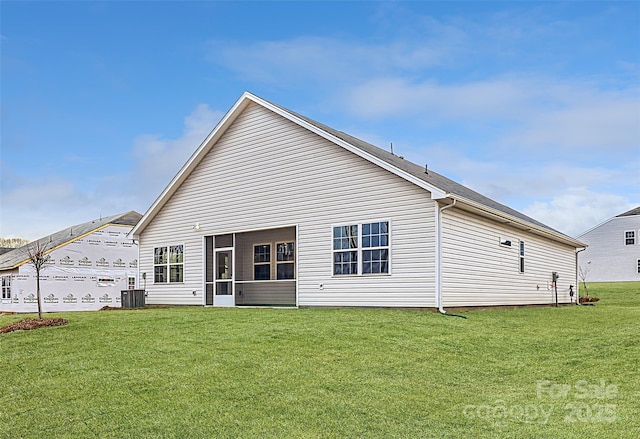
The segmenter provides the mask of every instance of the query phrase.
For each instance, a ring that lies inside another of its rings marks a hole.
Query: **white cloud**
[[[184,129],[181,137],[174,139],[167,139],[157,135],[142,135],[135,139],[133,150],[134,161],[132,174],[128,176],[129,185],[138,200],[143,201],[145,210],[162,191],[214,127],[225,113],[213,110],[204,104],[199,104],[195,110],[184,119]]]
[[[130,172],[102,177],[98,185],[89,185],[55,174],[34,178],[17,175],[3,162],[0,201],[2,207],[0,236],[36,239],[73,225],[97,218],[133,210],[144,212],[214,127],[223,114],[201,103],[184,120],[184,129],[180,138],[168,139],[158,135],[142,135],[134,140],[132,152],[133,164]]]
[[[566,234],[573,236],[610,217],[635,207],[640,200],[629,198],[628,193],[639,194],[632,189],[640,187],[640,175],[637,161],[625,166],[609,168],[595,164],[555,161],[545,162],[513,163],[508,161],[473,159],[456,149],[439,145],[412,151],[408,158],[420,164],[425,156],[432,170],[453,179],[482,194],[522,212]],[[415,159],[418,151],[421,158]]]
[[[339,38],[304,36],[286,40],[245,43],[222,41],[209,41],[207,58],[213,63],[220,64],[239,73],[247,79],[290,86],[292,83],[305,84],[329,81],[336,81],[340,84],[349,83],[357,83],[365,78],[398,70],[411,73],[448,63],[452,57],[459,40],[464,38],[463,33],[444,28],[435,31],[435,35],[426,40],[398,39],[381,43],[365,43],[348,38]],[[336,82],[330,82],[332,86],[336,87]]]
[[[19,237],[32,240],[45,236],[67,227],[106,215],[120,213],[108,210],[113,201],[93,192],[91,188],[79,186],[70,179],[55,175],[51,175],[26,178],[13,173],[7,166],[3,166],[2,185],[3,189],[0,198],[2,206],[0,236],[5,237]]]
[[[522,118],[527,106],[522,105],[531,99],[529,87],[523,87],[515,81],[506,79],[496,79],[466,83],[457,85],[442,85],[433,80],[414,82],[398,77],[375,78],[354,88],[345,96],[345,102],[349,111],[356,116],[370,118],[407,117],[426,117],[431,120],[440,121],[444,119],[463,120],[485,120],[497,117],[512,119]]]
[[[518,78],[512,76],[458,84],[441,84],[431,80],[412,82],[399,78],[373,79],[354,88],[345,97],[346,108],[357,117],[383,119],[407,117],[431,126],[446,123],[459,123],[460,129],[493,133],[495,146],[523,151],[539,156],[551,150],[571,155],[578,151],[607,148],[610,153],[636,151],[640,141],[640,89],[633,88],[617,91],[599,90],[596,85],[574,81],[563,81],[531,76]]]
[[[558,194],[548,201],[536,202],[523,209],[524,213],[570,236],[577,236],[607,219],[636,207],[631,201],[617,194],[594,192],[584,187],[571,188]]]

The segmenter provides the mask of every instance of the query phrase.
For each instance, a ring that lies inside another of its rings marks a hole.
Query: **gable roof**
[[[620,218],[632,216],[640,215],[640,206],[635,208],[628,211],[607,219],[604,221],[592,227],[576,236],[576,239],[578,239],[601,227],[610,222],[615,220],[616,218]]]
[[[247,92],[245,92],[225,115],[200,145],[147,211],[143,217],[130,234],[137,237],[146,227],[228,128],[249,104],[254,103],[260,105],[301,126],[396,175],[430,192],[433,200],[441,200],[445,204],[456,202],[456,206],[522,229],[538,233],[577,247],[584,247],[584,244],[540,222],[430,170],[425,173],[425,168],[341,131],[332,128]]]
[[[94,220],[84,223],[72,226],[39,239],[36,241],[47,246],[49,252],[110,225],[122,225],[135,226],[142,217],[140,213],[133,211],[128,212]],[[22,246],[0,255],[0,270],[3,270],[15,268],[29,261],[28,248],[29,244]]]
[[[618,215],[615,217],[622,217],[629,216],[640,215],[640,206],[638,207],[637,207],[628,211]]]

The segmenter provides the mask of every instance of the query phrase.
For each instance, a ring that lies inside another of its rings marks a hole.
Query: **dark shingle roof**
[[[333,136],[338,138],[411,175],[449,194],[461,197],[530,223],[557,233],[562,233],[520,212],[487,197],[461,184],[430,170],[425,174],[425,168],[402,158],[362,140],[341,131],[336,130],[307,117],[291,111],[277,104],[269,102],[273,105],[301,119]]]
[[[131,211],[129,212],[98,219],[72,226],[37,240],[39,242],[46,245],[48,249],[52,249],[64,244],[75,240],[79,237],[110,224],[135,226],[142,216],[139,212]],[[0,270],[13,268],[22,264],[28,259],[28,244],[0,255]]]
[[[627,216],[640,215],[640,206],[633,209],[618,215],[615,217],[623,217]]]

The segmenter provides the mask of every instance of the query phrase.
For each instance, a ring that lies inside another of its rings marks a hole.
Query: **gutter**
[[[513,224],[518,226],[523,230],[571,245],[577,248],[584,247],[585,244],[575,239],[565,235],[560,232],[544,227],[513,216],[507,213],[503,212],[452,193],[448,193],[447,197],[457,200],[463,205],[467,206],[476,211],[475,213],[482,212],[481,216],[487,216],[494,219],[499,218],[501,223],[508,224]]]
[[[442,212],[446,209],[455,206],[457,200],[453,197],[453,203],[438,208],[435,224],[436,232],[436,273],[436,303],[438,310],[441,314],[447,314],[443,307],[442,288],[442,216]]]

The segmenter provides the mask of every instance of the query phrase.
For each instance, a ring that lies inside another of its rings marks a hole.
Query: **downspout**
[[[136,245],[137,251],[137,264],[135,278],[135,282],[134,289],[140,289],[141,285],[140,284],[140,269],[141,265],[140,252],[140,239],[132,238],[131,238],[133,243]],[[145,282],[145,291],[144,293],[146,298],[147,293],[146,292],[146,280]]]
[[[580,305],[579,299],[580,295],[579,293],[580,289],[579,284],[579,272],[578,253],[579,253],[586,250],[586,247],[579,250],[576,250],[575,255],[575,265],[576,287],[576,305]]]
[[[438,307],[438,311],[442,314],[447,314],[443,307],[442,288],[442,212],[446,209],[455,206],[456,202],[455,197],[452,204],[447,205],[438,208],[435,225],[436,231],[436,302]]]

